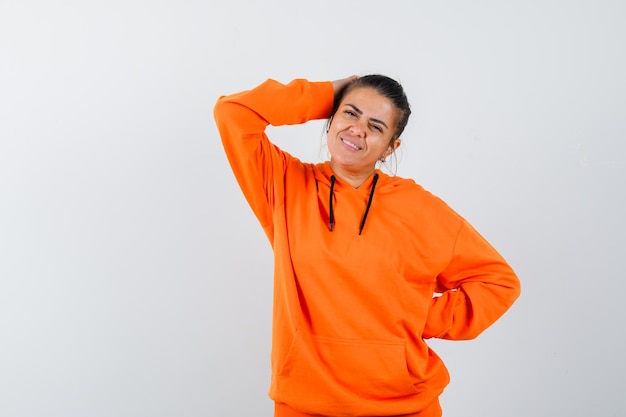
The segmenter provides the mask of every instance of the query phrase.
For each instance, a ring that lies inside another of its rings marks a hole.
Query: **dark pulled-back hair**
[[[349,92],[356,88],[371,88],[378,92],[381,96],[385,97],[391,101],[398,111],[399,114],[396,123],[394,131],[393,140],[398,139],[406,127],[411,111],[407,97],[401,84],[392,78],[378,74],[370,74],[358,78],[350,82],[341,90],[335,94],[333,108],[331,114],[331,119],[335,115],[342,100]]]

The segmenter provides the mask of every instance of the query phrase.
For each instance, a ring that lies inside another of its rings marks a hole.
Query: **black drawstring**
[[[365,225],[369,210],[371,206],[373,199],[375,188],[379,177],[378,173],[375,173],[372,184],[367,204],[360,226],[359,231],[360,236]],[[330,178],[331,180],[329,202],[329,229],[332,233],[335,223],[333,205],[333,192],[336,178],[333,174]]]
[[[373,198],[375,189],[379,176],[377,172],[374,176],[373,182],[371,188],[369,197],[365,212],[364,213],[363,218],[360,225],[359,234],[360,236],[365,224],[366,220]]]
[[[335,223],[334,219],[333,202],[333,192],[334,186],[336,179],[334,175],[331,175],[330,195],[329,200],[329,230],[332,232],[334,228],[334,223]]]

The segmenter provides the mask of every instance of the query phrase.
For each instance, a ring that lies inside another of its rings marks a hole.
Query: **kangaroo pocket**
[[[319,413],[327,406],[346,406],[359,404],[367,408],[366,403],[391,400],[416,394],[417,390],[411,381],[407,368],[404,341],[369,340],[363,341],[308,336],[298,331],[284,362],[278,373],[279,386],[278,399],[307,411]]]

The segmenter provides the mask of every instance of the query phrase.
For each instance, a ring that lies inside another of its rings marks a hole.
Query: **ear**
[[[385,158],[392,154],[401,144],[401,140],[402,139],[398,138],[392,142],[389,146],[387,150],[384,152],[383,157],[384,158]]]

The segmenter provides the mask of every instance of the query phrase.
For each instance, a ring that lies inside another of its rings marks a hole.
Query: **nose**
[[[356,136],[360,137],[364,137],[366,132],[366,128],[365,127],[361,121],[356,121],[350,125],[350,133]]]

